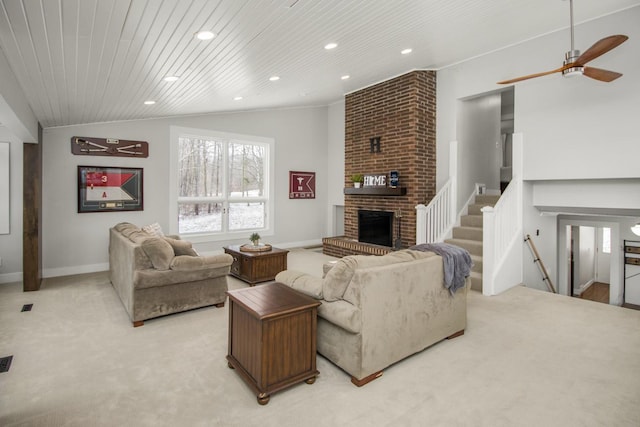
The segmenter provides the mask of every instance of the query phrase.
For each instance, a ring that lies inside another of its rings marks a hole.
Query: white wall
[[[576,46],[584,51],[597,40],[613,34],[626,34],[630,39],[618,48],[595,60],[590,65],[621,72],[625,75],[612,83],[603,83],[587,78],[568,79],[555,75],[525,81],[515,85],[514,130],[524,135],[524,155],[523,176],[527,180],[622,178],[640,178],[640,169],[635,155],[638,145],[637,121],[640,116],[640,79],[636,77],[640,64],[640,5],[628,10],[576,26]],[[456,132],[459,100],[492,92],[500,88],[495,82],[508,78],[556,68],[561,65],[565,51],[569,49],[569,33],[567,29],[459,64],[438,71],[437,96],[437,187],[441,188],[448,176],[448,142],[457,139]],[[555,216],[542,216],[532,205],[532,188],[525,181],[524,208],[524,232],[532,235],[553,280],[557,282],[557,224]],[[524,252],[524,283],[534,287],[545,288],[535,267]],[[624,219],[620,219],[621,230],[625,230]],[[540,236],[535,236],[536,230],[540,230]]]
[[[15,76],[6,59],[2,50],[0,50],[0,123],[7,128],[19,139],[24,142],[29,142],[33,143],[37,142],[38,128],[38,123]]]
[[[171,220],[169,216],[169,129],[171,125],[275,138],[275,234],[268,242],[283,246],[318,243],[326,230],[327,182],[327,107],[257,111],[107,123],[43,129],[43,277],[49,277],[108,269],[108,228],[123,220],[140,225],[158,222],[167,231]],[[144,167],[144,211],[132,212],[77,213],[77,165]],[[145,159],[116,157],[76,156],[70,153],[70,139],[74,136],[112,138],[149,141],[149,157]],[[290,170],[316,172],[316,198],[307,200],[289,200],[288,195],[288,174]],[[198,250],[204,252],[218,251],[225,245],[245,241],[220,241],[195,244]]]
[[[578,231],[580,236],[579,241],[578,253],[579,253],[577,273],[578,275],[577,279],[574,283],[575,286],[582,289],[593,282],[595,277],[595,227],[579,226]]]
[[[459,149],[458,156],[458,196],[456,213],[460,210],[474,190],[476,182],[485,184],[487,189],[497,190],[500,188],[499,181],[500,166],[502,159],[502,152],[500,144],[501,98],[499,92],[461,101],[458,122],[458,145]]]
[[[344,231],[344,220],[343,209],[337,208],[344,206],[344,185],[345,171],[344,161],[345,139],[345,102],[344,99],[336,103],[332,104],[328,107],[328,174],[327,178],[328,212],[328,216],[327,227],[325,231],[325,236],[332,236],[340,234]]]
[[[0,126],[0,141],[10,141],[10,179],[9,194],[10,192],[9,212],[10,232],[7,234],[0,235],[0,256],[2,259],[2,264],[0,267],[0,283],[5,283],[14,282],[22,280],[22,233],[23,179],[22,175],[23,153],[23,142],[5,127]]]

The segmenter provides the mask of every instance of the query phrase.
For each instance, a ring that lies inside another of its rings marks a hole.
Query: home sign
[[[366,175],[364,176],[364,180],[363,187],[386,187],[387,183],[387,178],[386,174],[382,174],[384,175]]]

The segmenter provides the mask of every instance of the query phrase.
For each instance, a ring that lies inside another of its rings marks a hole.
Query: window
[[[271,230],[272,204],[270,198],[271,170],[270,160],[273,140],[263,138],[226,134],[196,129],[172,128],[172,140],[175,144],[174,150],[176,161],[172,162],[176,170],[176,179],[175,200],[178,234],[184,234],[213,236],[213,240],[228,238],[236,238],[235,234],[247,235],[247,231],[260,231],[267,235]]]

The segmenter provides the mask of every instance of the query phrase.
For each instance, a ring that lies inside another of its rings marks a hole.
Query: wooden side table
[[[319,373],[316,368],[316,341],[317,307],[322,303],[277,282],[260,286],[228,291],[229,305],[228,366],[236,371],[257,395],[258,404],[264,405],[268,403],[271,394],[302,381],[313,384]]]
[[[273,280],[278,273],[287,269],[287,255],[289,251],[273,247],[271,250],[262,252],[246,252],[240,250],[240,245],[231,245],[224,248],[225,253],[232,255],[233,261],[230,272],[235,277],[248,283],[253,286],[256,283]]]

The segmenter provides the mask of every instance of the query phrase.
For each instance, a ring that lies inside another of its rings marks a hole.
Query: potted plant
[[[361,174],[353,174],[351,177],[351,179],[354,184],[354,188],[360,188],[361,184],[363,181],[363,175]]]
[[[249,239],[253,244],[255,246],[259,246],[260,236],[259,234],[254,232],[250,235]]]

